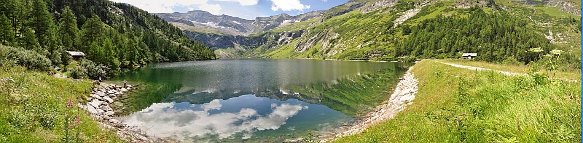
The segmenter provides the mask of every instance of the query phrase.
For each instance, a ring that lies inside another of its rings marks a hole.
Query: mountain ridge
[[[191,39],[203,41],[208,45],[217,49],[215,53],[224,58],[241,57],[286,58],[346,59],[351,60],[402,60],[420,58],[456,58],[458,53],[469,52],[478,52],[492,57],[485,57],[481,60],[500,62],[505,58],[509,61],[516,60],[525,63],[542,59],[553,51],[561,51],[570,56],[560,56],[569,59],[574,63],[580,63],[580,34],[580,10],[574,8],[581,2],[552,0],[546,1],[477,0],[431,1],[399,0],[354,0],[322,12],[319,16],[246,36],[196,32],[184,30]],[[428,31],[418,31],[424,29],[432,31],[432,27],[425,27],[426,24],[442,27],[435,21],[445,20],[466,23],[467,26],[454,27],[464,34],[449,38],[464,42],[450,41],[458,45],[451,45],[425,36],[440,37],[444,35],[433,35]],[[495,54],[497,47],[503,47],[506,51]],[[487,30],[479,31],[467,29],[469,27]],[[519,37],[530,37],[538,40],[521,39]],[[506,23],[497,19],[508,19],[512,21]],[[424,45],[432,48],[422,48],[415,45]],[[479,21],[465,21],[469,18],[473,18]],[[467,33],[468,30],[482,35]],[[580,67],[571,63],[570,67]],[[528,51],[542,51],[542,53],[530,52]],[[494,25],[483,25],[488,22]],[[499,32],[509,33],[504,35]]]
[[[183,29],[188,29],[192,32],[210,33],[222,35],[247,36],[267,31],[280,26],[309,19],[320,15],[322,11],[315,11],[302,14],[295,16],[291,16],[287,14],[280,14],[267,17],[257,17],[253,20],[250,20],[227,15],[214,15],[208,12],[199,10],[194,10],[183,13],[156,13],[156,15],[169,22]],[[215,29],[211,31],[203,31],[196,29],[198,28]]]

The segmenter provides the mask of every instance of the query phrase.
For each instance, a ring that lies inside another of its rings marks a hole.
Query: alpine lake
[[[389,98],[394,87],[407,68],[407,64],[386,62],[312,60],[297,59],[293,60],[250,59],[240,59],[236,60],[221,60],[155,64],[144,68],[124,73],[113,80],[118,81],[126,81],[139,84],[139,89],[126,98],[121,99],[123,112],[118,118],[127,125],[133,126],[154,137],[168,138],[182,142],[282,142],[299,139],[317,138],[318,134],[333,131],[337,127],[349,124],[356,119],[370,111]]]

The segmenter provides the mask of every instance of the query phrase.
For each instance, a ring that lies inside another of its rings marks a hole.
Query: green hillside
[[[479,60],[494,62],[519,62],[525,64],[550,58],[561,59],[561,67],[568,69],[576,69],[580,68],[580,20],[580,12],[563,9],[543,3],[531,3],[503,0],[492,1],[460,0],[434,1],[430,2],[408,1],[389,2],[383,1],[353,1],[327,11],[323,16],[277,28],[264,35],[302,31],[302,36],[285,43],[277,45],[267,44],[257,47],[249,47],[244,56],[261,55],[260,57],[277,58],[305,58],[359,60],[406,60],[426,58],[457,58],[464,52],[475,52],[480,54]],[[581,2],[570,1],[575,7]],[[361,7],[350,9],[350,5],[358,5]],[[275,41],[279,39],[270,39]]]
[[[115,3],[105,0],[77,0],[73,1],[63,0],[0,0],[0,36],[0,44],[15,47],[21,50],[10,50],[12,55],[24,52],[17,51],[31,50],[49,59],[49,63],[37,68],[39,70],[62,69],[62,72],[71,72],[73,77],[88,77],[93,78],[104,77],[118,73],[122,69],[130,69],[143,66],[148,63],[157,62],[169,62],[214,59],[214,53],[202,44],[191,41],[177,28],[159,18],[132,6],[125,4]],[[72,61],[65,51],[80,51],[85,53],[87,60],[76,62]],[[28,55],[16,55],[19,59],[8,57],[0,57],[18,63],[24,63]]]

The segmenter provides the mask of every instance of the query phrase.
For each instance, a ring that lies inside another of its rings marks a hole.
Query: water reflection
[[[252,93],[259,90],[272,89],[277,89],[281,88],[286,89],[292,86],[296,85],[320,82],[333,82],[338,79],[347,76],[357,75],[377,72],[381,70],[396,69],[395,64],[385,63],[363,62],[322,61],[317,60],[219,60],[215,61],[189,62],[158,64],[140,71],[137,71],[123,75],[121,79],[173,83],[179,83],[183,86],[176,92],[183,94],[186,92],[195,93],[207,92],[208,93],[215,93],[230,94],[235,91],[243,91],[248,93]]]
[[[136,96],[140,99],[151,99],[148,97],[161,97],[150,100],[130,100],[145,103],[134,113],[126,117],[124,121],[133,126],[137,126],[151,135],[176,138],[187,141],[232,142],[250,141],[263,142],[281,142],[287,139],[299,137],[313,131],[320,131],[324,128],[333,128],[349,121],[360,113],[369,110],[386,99],[386,93],[406,69],[395,63],[353,62],[310,60],[218,60],[216,61],[188,62],[159,64],[122,75],[117,79],[150,83],[154,83],[151,90],[161,94],[153,96],[147,94]],[[163,87],[173,87],[172,90],[159,90]]]
[[[306,123],[302,118],[322,118],[324,117],[349,120],[350,118],[339,112],[330,109],[324,106],[309,104],[293,99],[282,101],[251,95],[244,95],[239,97],[223,100],[216,99],[204,104],[176,103],[156,103],[149,107],[139,112],[137,112],[123,119],[128,125],[137,127],[143,130],[148,134],[160,137],[171,137],[183,140],[187,140],[195,138],[203,138],[206,136],[215,136],[219,139],[231,138],[235,136],[241,139],[247,139],[252,137],[254,132],[262,131],[277,130],[281,128],[284,130],[295,130],[296,127],[303,128],[310,127],[306,124],[316,125],[321,124],[329,124],[329,119],[314,121],[310,123]],[[285,128],[281,127],[290,121],[292,125]]]

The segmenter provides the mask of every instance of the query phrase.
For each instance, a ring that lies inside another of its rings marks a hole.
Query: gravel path
[[[492,71],[500,73],[507,76],[525,76],[528,74],[518,73],[511,72],[496,70],[490,69],[478,67],[469,66],[457,64],[442,62],[440,62],[440,63],[448,65],[459,68],[470,69],[468,70],[485,71]]]
[[[412,104],[418,89],[418,82],[414,76],[411,71],[414,67],[411,67],[400,80],[389,99],[381,104],[382,105],[377,106],[375,110],[369,113],[362,118],[356,121],[352,124],[338,128],[337,130],[329,134],[321,135],[322,142],[326,142],[341,137],[348,136],[360,133],[370,126],[395,117],[398,113],[406,108],[406,106]]]

